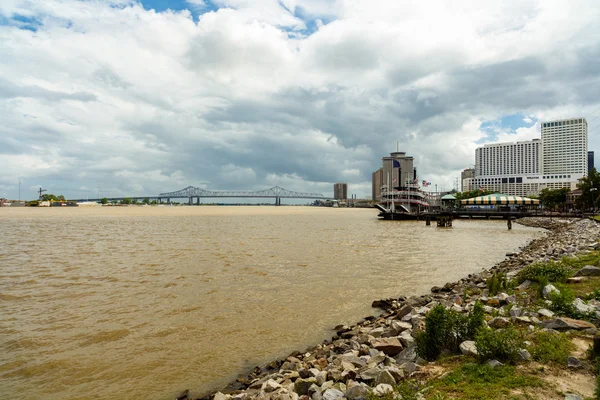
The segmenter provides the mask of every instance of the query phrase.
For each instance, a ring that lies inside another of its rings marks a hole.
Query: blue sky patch
[[[41,19],[33,17],[29,17],[17,14],[16,14],[8,18],[4,17],[0,15],[0,25],[4,25],[15,26],[20,29],[29,30],[35,32],[41,27],[42,23]]]
[[[140,2],[146,10],[154,9],[157,12],[165,11],[169,9],[174,11],[189,10],[191,13],[195,21],[203,14],[220,9],[211,0],[204,0],[205,6],[201,8],[189,3],[185,0],[141,0]]]
[[[538,121],[533,117],[529,117],[519,113],[515,114],[507,115],[497,120],[487,121],[481,124],[480,130],[486,133],[487,137],[481,139],[476,142],[477,144],[481,144],[495,141],[499,132],[503,132],[511,134],[516,134],[516,130],[520,128],[530,128]]]

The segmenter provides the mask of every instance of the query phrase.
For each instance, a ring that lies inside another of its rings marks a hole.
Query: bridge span
[[[196,200],[196,204],[200,204],[200,198],[271,198],[275,199],[275,205],[281,205],[281,198],[300,199],[330,200],[331,198],[326,197],[322,194],[318,193],[298,192],[285,189],[278,186],[263,190],[251,191],[209,190],[192,186],[185,187],[187,188],[172,192],[167,192],[152,196],[128,196],[107,198],[108,202],[120,201],[126,198],[138,201],[145,199],[156,200],[161,203],[165,200],[167,204],[171,203],[171,199],[178,198],[187,198],[190,205],[194,204],[194,199]],[[81,199],[76,202],[93,201],[99,202],[102,199]]]

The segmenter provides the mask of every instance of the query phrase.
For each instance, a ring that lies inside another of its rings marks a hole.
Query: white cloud
[[[155,194],[193,184],[215,189],[256,189],[278,185],[294,190],[331,193],[331,183],[345,179],[360,197],[370,195],[370,174],[380,166],[382,156],[399,146],[416,158],[420,177],[451,189],[460,170],[473,164],[475,144],[486,137],[479,125],[518,113],[526,116],[523,125],[538,121],[534,126],[513,131],[499,126],[496,140],[516,141],[539,137],[539,121],[572,116],[588,117],[599,111],[600,5],[594,1],[468,1],[454,4],[436,0],[405,3],[383,1],[219,0],[212,3],[224,8],[204,13],[195,21],[189,11],[149,11],[134,1],[8,0],[0,3],[0,15],[8,21],[15,15],[26,16],[36,23],[37,33],[12,24],[0,25],[0,186],[17,194],[15,175],[49,188],[58,187],[66,196],[84,195],[83,187],[131,195]],[[189,0],[190,8],[206,9],[204,0]],[[589,136],[592,151],[600,144],[597,133]],[[599,118],[590,124],[591,131],[600,126]]]

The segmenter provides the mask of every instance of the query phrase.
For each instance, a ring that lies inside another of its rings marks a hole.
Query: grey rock
[[[402,351],[403,347],[398,338],[392,337],[394,338],[382,338],[375,341],[372,345],[374,348],[383,352],[387,355],[393,356],[396,355]]]
[[[397,335],[407,330],[411,330],[412,328],[412,324],[407,322],[399,321],[392,321],[391,325],[392,329],[396,331]]]
[[[416,351],[416,347],[415,345],[411,345],[406,348],[400,353],[395,357],[395,358],[399,365],[409,361],[415,361],[417,357]]]
[[[404,369],[409,375],[419,369],[419,366],[414,362],[406,362],[408,363],[404,364]]]
[[[486,364],[493,368],[505,365],[497,360],[489,360]]]
[[[584,400],[583,397],[577,394],[575,394],[569,393],[565,395],[564,400]]]
[[[532,321],[529,317],[525,316],[518,316],[520,317],[516,317],[515,320],[517,323],[524,324],[530,324]]]
[[[572,303],[573,307],[579,312],[583,314],[588,313],[594,312],[597,310],[594,306],[586,304],[579,298],[576,298]]]
[[[542,308],[537,311],[540,316],[546,317],[550,318],[554,316],[554,313],[548,309]]]
[[[560,330],[566,330],[571,329],[578,330],[582,330],[590,328],[595,328],[595,326],[589,322],[580,320],[577,320],[565,317],[544,321],[542,323],[543,327],[547,329]]]
[[[550,293],[555,293],[560,294],[560,292],[554,285],[550,284],[549,284],[545,286],[542,291],[544,298],[546,298],[548,297]]]
[[[360,378],[364,381],[371,381],[375,380],[378,376],[380,372],[381,371],[377,368],[369,368],[359,373]]]
[[[478,354],[476,346],[474,341],[465,341],[461,343],[459,347],[462,354],[469,355],[476,355]]]
[[[586,265],[581,269],[574,274],[574,276],[599,276],[600,274],[600,268],[590,265]]]
[[[513,317],[517,317],[522,315],[523,310],[520,308],[516,307],[512,307],[509,311],[510,316]]]
[[[567,360],[567,366],[570,368],[578,369],[583,367],[583,363],[578,359],[575,357],[569,356]]]
[[[310,388],[312,384],[316,384],[317,383],[317,379],[313,377],[305,379],[303,378],[299,378],[295,381],[294,386],[294,391],[300,395],[308,395],[309,388]]]
[[[398,337],[400,341],[404,347],[408,347],[414,344],[415,343],[415,339],[407,332],[409,331],[405,331]]]
[[[330,388],[323,392],[323,400],[335,400],[340,399],[344,397],[344,393],[338,389]]]
[[[382,370],[378,375],[375,381],[375,385],[383,384],[396,385],[396,381],[395,379],[389,371],[385,370]]]
[[[531,358],[532,357],[530,353],[525,349],[521,349],[519,352],[519,356],[520,360],[525,361],[529,361]]]
[[[393,388],[391,385],[387,384],[379,384],[381,385],[377,385],[373,391],[374,394],[380,397],[381,397],[389,393],[393,393]]]
[[[524,290],[530,287],[532,283],[533,282],[529,280],[525,280],[518,286],[517,287],[518,290]]]
[[[218,392],[214,395],[213,400],[227,400],[231,397],[227,395],[220,392]]]
[[[370,392],[367,388],[361,385],[356,385],[347,389],[345,393],[345,397],[349,400],[362,400],[366,399]]]
[[[276,381],[272,379],[268,379],[262,386],[262,390],[267,393],[272,392],[277,389],[281,388],[281,385]]]
[[[487,323],[489,327],[498,329],[499,328],[504,328],[510,325],[510,321],[506,318],[502,317],[496,317],[494,318]]]

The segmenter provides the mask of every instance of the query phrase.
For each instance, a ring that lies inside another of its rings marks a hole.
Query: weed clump
[[[530,281],[541,282],[545,278],[550,282],[565,282],[572,274],[572,269],[561,262],[547,261],[549,262],[539,262],[531,264],[524,268],[518,275],[519,281],[532,280]]]
[[[567,334],[561,333],[538,331],[533,339],[535,345],[531,350],[531,354],[533,359],[542,363],[548,363],[552,362],[558,364],[566,364],[567,360],[574,346]]]
[[[525,347],[524,340],[519,332],[513,326],[506,327],[508,328],[495,330],[491,329],[480,329],[475,337],[475,341],[479,359],[483,362],[491,359],[514,364],[518,360],[520,350]]]
[[[478,331],[484,324],[484,313],[482,304],[478,302],[467,316],[447,309],[442,305],[435,306],[428,314],[426,318],[426,326],[424,331],[416,335],[417,352],[420,357],[432,361],[438,358],[444,350],[453,353],[457,353],[460,345],[463,341],[473,339]]]
[[[486,279],[486,286],[489,292],[489,294],[493,296],[496,295],[502,291],[506,290],[509,286],[509,282],[505,273],[493,273],[493,275]]]

